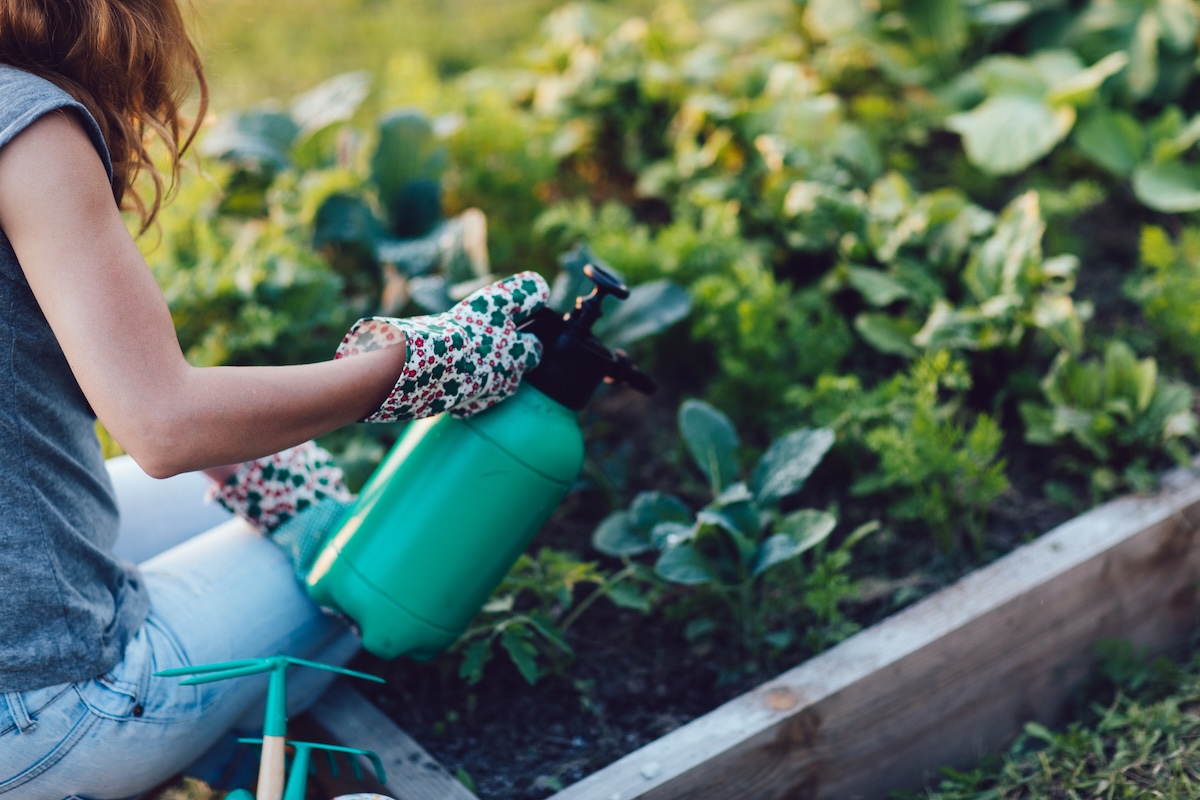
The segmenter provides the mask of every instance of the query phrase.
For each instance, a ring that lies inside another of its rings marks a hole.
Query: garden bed
[[[1160,493],[1115,500],[1075,518],[1003,558],[783,674],[752,689],[551,796],[555,800],[702,798],[884,797],[891,790],[919,787],[936,767],[972,764],[981,754],[1001,749],[1027,721],[1057,722],[1071,695],[1095,663],[1094,645],[1114,637],[1155,652],[1189,637],[1197,622],[1200,545],[1193,532],[1200,519],[1200,482],[1194,472],[1178,471],[1168,476]],[[355,743],[393,753],[393,765],[408,764],[389,779],[389,790],[399,798],[420,797],[403,773],[412,769],[453,780],[381,713],[368,732],[376,741]],[[334,696],[314,712],[315,720],[329,720],[343,701]],[[332,735],[341,735],[336,723],[327,727]],[[522,742],[504,743],[515,752]]]

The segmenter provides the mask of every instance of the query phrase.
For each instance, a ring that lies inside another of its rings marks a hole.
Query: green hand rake
[[[362,780],[363,775],[362,770],[355,756],[364,756],[370,759],[380,784],[387,782],[381,759],[374,752],[355,748],[288,740],[286,744],[292,747],[295,753],[283,796],[283,800],[305,800],[307,777],[312,767],[311,760],[311,752],[318,749],[327,753],[329,773],[335,777],[338,773],[336,753],[346,754],[356,779]],[[257,800],[248,790],[240,789],[226,795],[225,800]],[[247,744],[264,744],[264,740],[243,738],[238,741]],[[383,800],[389,800],[379,795],[372,795]]]
[[[154,674],[163,677],[192,676],[182,681],[180,685],[194,685],[265,673],[269,674],[269,679],[264,718],[261,759],[255,800],[284,800],[286,758],[285,754],[287,718],[286,707],[286,671],[292,665],[314,668],[382,683],[382,679],[369,674],[287,656],[265,657],[162,670]],[[304,745],[304,767],[293,781],[303,787],[308,767],[308,751],[315,746],[309,743],[298,743]],[[382,765],[374,754],[369,754],[376,760],[376,770],[382,772]],[[325,747],[329,750],[351,752],[347,748]],[[296,797],[303,798],[303,788]],[[360,755],[369,751],[352,751]],[[301,752],[298,748],[297,759]]]

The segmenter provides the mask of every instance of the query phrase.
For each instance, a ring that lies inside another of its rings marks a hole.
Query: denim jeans
[[[55,800],[62,798],[121,800],[138,796],[184,769],[234,729],[261,730],[266,677],[260,676],[182,687],[179,678],[155,678],[155,671],[181,666],[283,654],[334,664],[344,664],[357,652],[358,642],[343,622],[320,611],[295,579],[292,566],[280,549],[243,521],[232,519],[197,535],[189,527],[213,521],[212,512],[199,502],[205,479],[198,475],[159,484],[140,481],[132,493],[113,469],[121,508],[137,505],[140,496],[196,488],[191,506],[167,503],[174,513],[161,519],[161,535],[156,536],[153,525],[122,529],[120,551],[149,553],[158,545],[169,548],[139,563],[151,600],[150,617],[127,647],[123,660],[109,672],[88,681],[0,695],[0,797],[4,800]],[[313,701],[330,681],[328,673],[297,669],[288,675],[289,712],[294,713]]]

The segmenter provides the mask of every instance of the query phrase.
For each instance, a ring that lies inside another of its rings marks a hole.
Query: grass
[[[479,65],[512,62],[552,10],[563,5],[562,0],[294,0],[282,3],[275,0],[192,0],[194,30],[209,77],[216,109],[243,108],[269,98],[289,98],[334,75],[350,70],[365,70],[382,75],[395,55],[420,51],[444,77]],[[614,0],[592,4],[598,13],[612,15],[644,14],[656,5],[655,0]]]
[[[1133,655],[1129,647],[1108,642],[1105,665],[1097,682],[1104,687],[1074,722],[1055,730],[1030,722],[1007,754],[967,771],[948,770],[936,791],[901,795],[907,800],[1063,800],[1071,799],[1128,800],[1135,798],[1200,798],[1200,653],[1181,666],[1162,658],[1150,663]]]

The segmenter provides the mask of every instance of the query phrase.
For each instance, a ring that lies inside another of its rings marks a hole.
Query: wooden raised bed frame
[[[1001,751],[1029,720],[1059,723],[1069,696],[1095,665],[1094,646],[1103,639],[1120,639],[1157,653],[1189,639],[1200,620],[1200,476],[1183,470],[1169,474],[1158,494],[1121,498],[1078,516],[1001,559],[555,794],[550,800],[804,800],[882,798],[896,789],[915,789],[933,781],[942,766],[968,767],[983,754]],[[400,800],[469,800],[472,796],[382,714],[350,729],[336,708],[352,701],[343,689],[320,704],[311,716],[334,738],[381,752],[390,769],[387,791]]]

